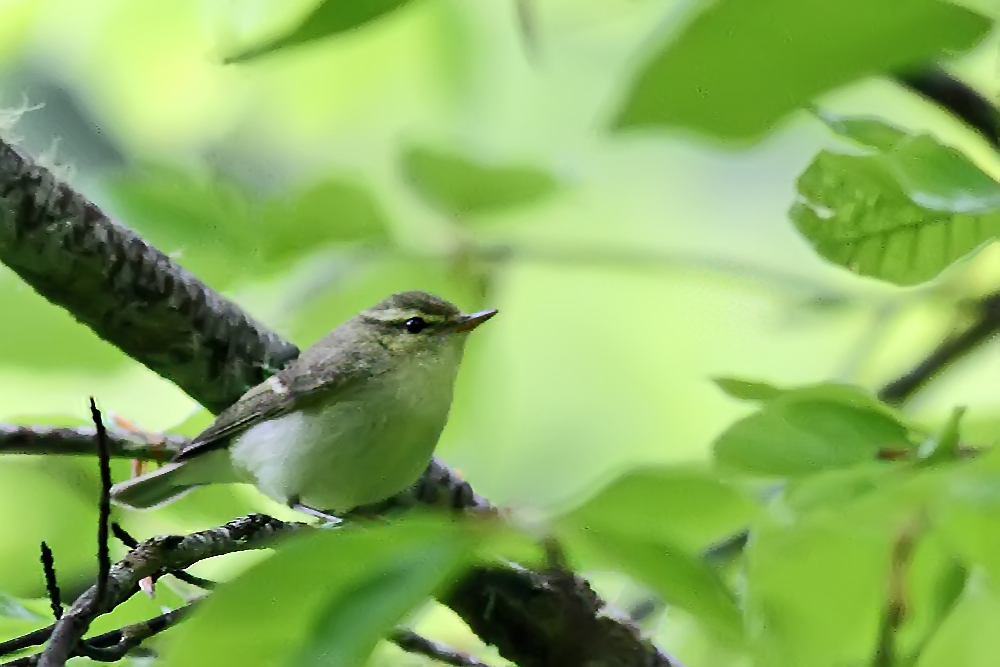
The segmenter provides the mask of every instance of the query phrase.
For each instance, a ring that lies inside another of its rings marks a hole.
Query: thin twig
[[[400,629],[395,631],[389,636],[389,640],[406,652],[420,654],[447,665],[458,667],[489,667],[486,664],[470,656],[428,639],[410,630]]]
[[[212,590],[217,586],[217,582],[190,574],[182,570],[168,572],[168,574],[181,581],[206,590]],[[112,522],[111,529],[116,538],[129,548],[135,548],[140,543],[116,522]]]
[[[63,615],[63,609],[61,599],[61,593],[58,586],[54,563],[54,558],[51,550],[45,541],[42,541],[40,546],[41,554],[40,558],[43,568],[47,593],[54,618],[57,622]]]
[[[92,427],[54,427],[39,425],[0,424],[0,454],[59,455],[97,455],[96,430]],[[163,437],[163,443],[153,444],[137,441],[134,435],[118,429],[111,429],[107,432],[111,457],[137,459],[166,462],[189,441],[185,438],[169,435]]]
[[[128,653],[136,648],[145,640],[175,625],[190,613],[199,600],[195,600],[183,606],[147,620],[136,623],[90,638],[78,648],[78,653],[90,659],[102,662],[113,662],[123,659]],[[38,664],[41,657],[40,653],[3,663],[0,667],[32,667]]]
[[[112,484],[110,465],[110,450],[106,431],[103,422],[102,416],[93,397],[90,397],[90,408],[95,427],[98,446],[101,487],[99,504],[98,541],[98,566],[97,591],[93,601],[93,612],[99,612],[104,606],[107,595],[108,576],[111,568],[109,540],[110,506],[110,491]]]

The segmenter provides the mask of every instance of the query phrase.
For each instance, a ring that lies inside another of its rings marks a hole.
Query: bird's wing
[[[251,389],[241,397],[239,401],[223,412],[201,433],[190,443],[175,455],[173,461],[183,461],[213,450],[228,446],[232,437],[261,422],[276,418],[291,411],[296,403],[295,398],[281,383],[280,377],[276,375]]]
[[[370,370],[366,371],[366,359],[358,354],[330,355],[323,350],[337,344],[337,337],[344,333],[339,329],[326,336],[325,345],[313,346],[285,368],[250,390],[220,415],[188,445],[175,455],[174,461],[186,460],[212,450],[226,447],[233,438],[256,424],[279,417],[321,398],[329,399],[331,393],[339,392],[349,385],[371,375]]]

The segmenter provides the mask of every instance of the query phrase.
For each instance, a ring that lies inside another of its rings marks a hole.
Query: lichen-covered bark
[[[106,340],[171,381],[215,413],[224,409],[250,387],[299,354],[296,347],[255,321],[124,226],[113,222],[88,200],[0,140],[0,259],[53,304],[64,308]],[[467,575],[446,600],[476,633],[522,667],[588,666],[673,666],[677,664],[625,622],[614,619],[583,579],[514,569],[476,569]],[[489,503],[436,459],[416,487],[380,506],[384,509],[419,502],[488,509]],[[79,629],[67,621],[65,636],[76,636]]]
[[[91,202],[8,145],[0,141],[0,260],[49,301],[63,308],[105,340],[175,384],[209,409],[218,413],[242,394],[299,353],[296,347],[257,322],[121,224],[112,221]]]

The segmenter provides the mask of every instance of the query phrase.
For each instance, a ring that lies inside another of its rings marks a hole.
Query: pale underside
[[[366,381],[362,387],[342,394],[332,402],[296,411],[255,425],[234,439],[227,452],[235,477],[256,485],[263,494],[285,505],[294,500],[320,510],[343,511],[382,500],[404,490],[417,480],[428,464],[447,419],[457,365],[448,360],[415,359],[389,373]]]

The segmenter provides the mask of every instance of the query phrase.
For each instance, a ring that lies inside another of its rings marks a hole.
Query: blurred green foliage
[[[969,318],[962,305],[1000,286],[996,230],[1000,158],[966,127],[874,75],[939,58],[982,90],[994,90],[997,38],[990,19],[942,0],[813,2],[616,3],[605,0],[293,2],[7,0],[0,7],[0,80],[69,90],[72,107],[31,111],[32,136],[89,131],[122,154],[124,167],[69,175],[75,186],[248,311],[303,346],[392,290],[429,289],[467,308],[498,306],[502,314],[471,341],[439,453],[489,499],[546,522],[612,606],[623,608],[651,593],[668,606],[643,629],[690,667],[871,664],[903,534],[915,544],[905,568],[906,610],[896,636],[893,665],[993,665],[1000,650],[1000,493],[996,451],[965,460],[958,445],[993,445],[1000,425],[1000,363],[987,347],[928,387],[904,410],[882,405],[872,394]],[[497,665],[505,663],[428,596],[482,556],[524,559],[519,538],[416,517],[396,524],[298,538],[274,554],[238,554],[200,563],[193,572],[229,581],[189,621],[149,642],[168,664],[364,664],[428,664],[377,642],[397,622]],[[49,424],[85,419],[87,395],[149,430],[195,434],[210,417],[175,388],[130,361],[4,272],[0,272],[0,420]],[[65,596],[72,598],[95,576],[96,462],[3,455],[0,471],[0,640],[49,624],[37,543],[51,544]],[[296,518],[248,488],[205,488],[155,512],[115,515],[137,537],[199,530],[252,510]],[[153,600],[137,595],[93,627],[99,633],[179,605],[190,591],[166,577]],[[729,568],[703,558],[705,550],[748,527],[751,539]],[[89,156],[52,152],[48,139],[24,147],[63,172]],[[18,106],[21,91],[5,83],[2,102]],[[712,148],[686,137],[690,130],[722,143]],[[80,122],[55,125],[65,114],[86,114]],[[127,462],[115,462],[116,480],[129,475]]]

